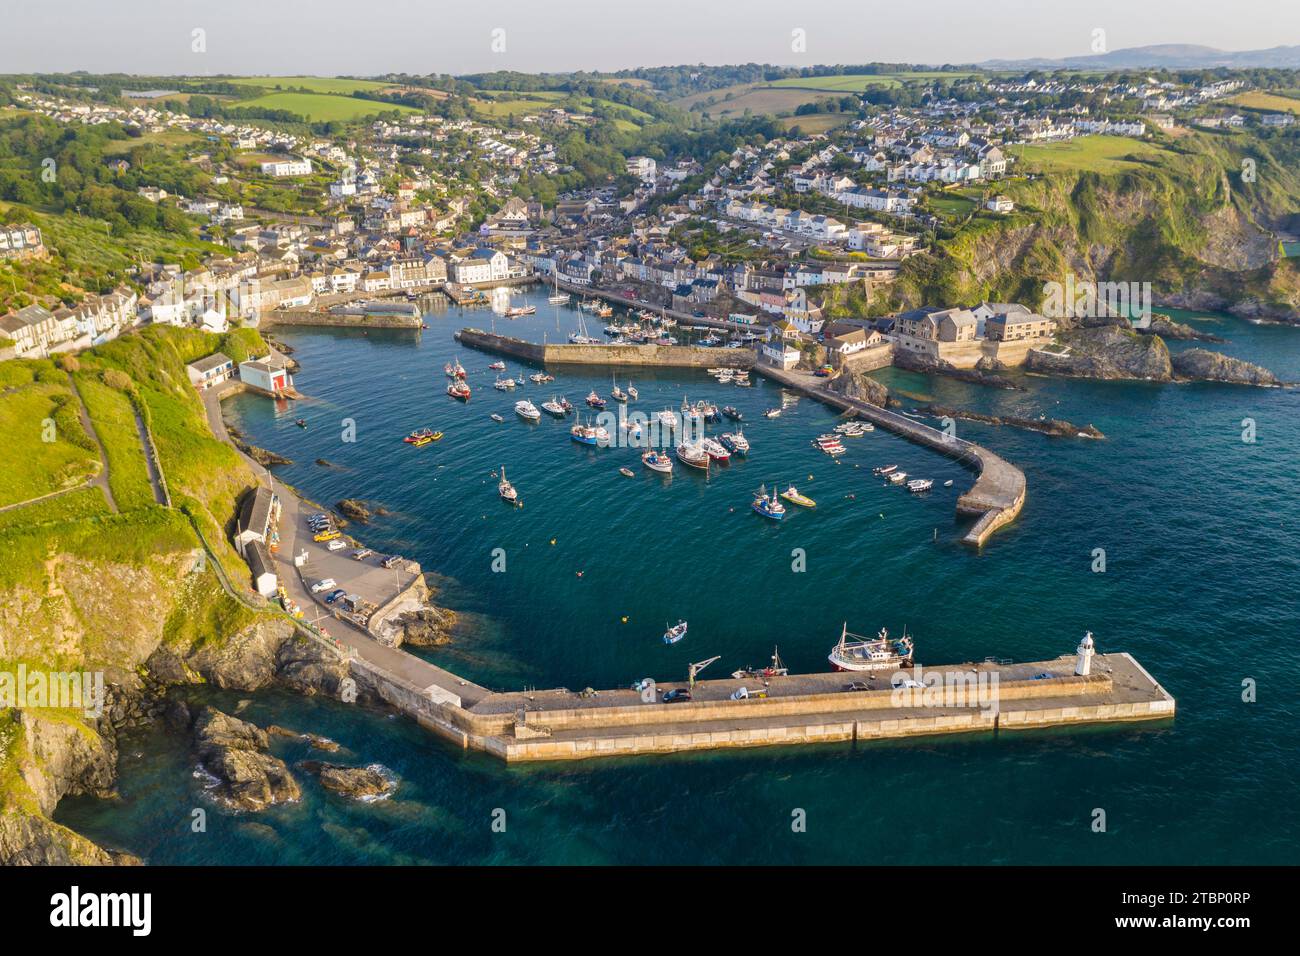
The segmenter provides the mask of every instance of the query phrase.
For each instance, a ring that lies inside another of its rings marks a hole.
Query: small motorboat
[[[614,379],[611,394],[612,398],[619,402],[626,402],[628,399],[628,393],[624,392],[617,384],[616,379]]]
[[[684,620],[680,620],[677,624],[667,628],[663,636],[663,642],[666,644],[674,644],[680,641],[687,635],[688,623]]]
[[[953,481],[954,480],[950,479],[943,483],[943,487],[950,487],[953,485]]]
[[[500,497],[509,503],[514,504],[518,504],[518,493],[514,486],[507,480],[504,466],[501,467],[501,475],[498,487]]]
[[[660,452],[653,450],[649,450],[642,454],[641,459],[644,465],[648,468],[657,472],[667,474],[672,472],[673,466],[672,460],[666,455]]]
[[[929,491],[933,486],[933,480],[929,479],[914,479],[905,483],[910,493],[917,494]]]
[[[494,383],[494,388],[501,391],[505,391],[515,388],[517,384],[513,378],[502,379],[498,378]]]
[[[539,421],[541,417],[541,413],[535,405],[530,401],[525,399],[520,401],[515,404],[515,410],[517,415],[521,418],[527,421],[534,422]]]
[[[504,421],[504,419],[499,413],[493,413],[489,416],[492,420],[499,423]]]
[[[782,414],[782,409],[773,407],[765,410],[763,414],[769,419],[778,417]]]
[[[471,390],[467,383],[462,380],[457,380],[448,385],[447,390],[448,395],[456,399],[463,401],[467,401],[471,395]]]
[[[723,462],[729,461],[731,455],[731,451],[718,441],[710,437],[705,437],[700,441],[701,446],[710,458],[716,461]]]
[[[295,419],[295,426],[306,429],[307,425],[306,420],[302,418]]]
[[[427,438],[432,439],[433,431],[427,428],[418,429],[413,431],[403,439],[404,442],[413,444],[423,439]]]
[[[594,408],[603,408],[607,405],[607,401],[599,396],[597,394],[593,389],[586,398],[586,404]]]
[[[873,469],[873,474],[880,476],[886,476],[893,473],[897,469],[897,465],[892,464],[887,466],[880,466]]]
[[[784,519],[786,511],[784,507],[780,502],[775,488],[769,497],[767,494],[765,488],[761,486],[752,503],[752,509],[763,517],[778,521]]]
[[[639,393],[635,387],[630,382],[626,390],[626,394],[629,399],[634,401],[639,398]]]
[[[619,473],[626,477],[634,477],[634,472],[629,468],[625,466],[619,468]]]
[[[720,442],[728,449],[734,453],[743,456],[747,455],[750,449],[750,444],[744,435],[742,430],[738,429],[733,433],[724,433],[719,436]]]
[[[738,422],[743,420],[743,414],[733,406],[727,405],[722,410],[722,414],[727,417],[727,418]]]
[[[506,369],[506,365],[504,361],[498,360],[488,364],[488,369],[496,371],[503,371]]]
[[[904,483],[907,479],[907,472],[895,471],[888,475],[888,479],[890,483],[898,485]]]
[[[523,306],[521,307],[511,307],[506,309],[504,313],[505,317],[512,318],[535,314],[537,310],[535,306]]]
[[[803,507],[812,508],[816,508],[816,502],[812,499],[798,492],[794,485],[790,485],[785,491],[781,493],[781,498],[792,503]]]

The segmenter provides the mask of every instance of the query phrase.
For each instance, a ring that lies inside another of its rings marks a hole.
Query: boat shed
[[[237,548],[247,559],[248,555],[247,550],[249,544],[260,543],[265,546],[269,543],[273,522],[278,517],[279,507],[279,500],[269,489],[259,486],[250,494],[246,496],[241,506],[234,542]]]
[[[249,566],[254,587],[261,596],[269,598],[276,594],[278,585],[278,578],[274,569],[274,565],[266,546],[260,541],[252,541],[245,550],[245,557]]]

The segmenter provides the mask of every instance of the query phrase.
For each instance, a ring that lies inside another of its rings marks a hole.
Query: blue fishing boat
[[[680,620],[677,624],[667,629],[662,637],[665,644],[674,644],[686,637],[688,625],[685,620]]]
[[[784,506],[780,503],[775,486],[771,496],[767,495],[765,488],[761,486],[752,504],[753,510],[762,516],[774,520],[782,520],[786,512]]]

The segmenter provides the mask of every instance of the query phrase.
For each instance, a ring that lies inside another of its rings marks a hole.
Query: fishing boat
[[[504,421],[504,418],[500,415],[496,413],[492,413],[490,416],[491,419],[499,423]]]
[[[688,623],[684,620],[680,620],[677,624],[667,628],[663,636],[663,642],[666,644],[674,644],[680,641],[687,635]]]
[[[613,315],[613,308],[606,304],[600,304],[592,311],[595,315],[601,318],[607,318]]]
[[[750,445],[740,428],[735,433],[722,433],[718,438],[725,447],[734,453],[743,456],[747,455],[750,449]]]
[[[625,420],[622,423],[622,427],[627,433],[627,441],[630,446],[635,447],[641,444],[644,436],[644,427],[641,422],[634,420]]]
[[[520,401],[515,404],[515,410],[517,415],[527,421],[535,422],[540,420],[542,414],[534,404],[530,401],[525,399]]]
[[[766,492],[765,487],[761,486],[752,503],[752,510],[764,517],[773,520],[783,520],[786,513],[784,506],[779,501],[775,488],[769,497]]]
[[[656,418],[660,425],[669,429],[673,429],[678,426],[679,420],[674,412],[669,409],[666,409],[656,413]]]
[[[715,404],[709,403],[702,400],[696,403],[695,408],[696,412],[700,414],[706,423],[716,423],[721,420],[721,415],[718,408]]]
[[[603,408],[607,405],[607,401],[599,396],[593,389],[586,398],[586,404],[594,408]]]
[[[887,466],[879,466],[873,469],[873,474],[880,476],[885,476],[890,474],[897,470],[897,464],[892,464]]]
[[[559,401],[560,406],[564,409],[566,413],[573,409],[573,405],[566,397],[562,396]]]
[[[891,639],[886,629],[882,628],[874,640],[848,632],[845,622],[840,639],[827,657],[836,671],[859,671],[892,670],[911,666],[913,654],[913,642],[906,634],[900,639]]]
[[[625,466],[619,468],[619,473],[626,477],[634,477],[634,472],[629,468]]]
[[[470,398],[471,390],[467,383],[461,380],[457,380],[447,386],[447,393],[452,397],[459,400],[466,401]]]
[[[603,427],[580,423],[574,423],[570,430],[571,439],[585,445],[598,446],[608,443],[608,434]]]
[[[676,446],[676,456],[683,464],[693,468],[708,470],[710,459],[708,452],[698,443],[681,443]]]
[[[457,358],[454,362],[453,369],[454,376],[459,379],[464,379],[468,376],[466,371]]]
[[[709,457],[716,461],[724,462],[728,461],[731,455],[731,451],[717,440],[710,437],[705,437],[700,441],[701,446]]]
[[[812,508],[816,508],[816,502],[807,496],[798,492],[794,485],[790,485],[785,491],[781,493],[781,498],[792,503],[803,507]]]
[[[612,398],[619,402],[626,402],[629,395],[617,386],[616,378],[612,379],[613,385],[611,393]]]
[[[628,398],[634,401],[639,398],[639,394],[636,388],[629,382],[626,392]]]
[[[557,418],[564,418],[566,414],[566,410],[554,397],[550,400],[541,404],[541,409],[551,415]]]
[[[733,406],[727,405],[722,410],[722,414],[733,421],[743,421],[743,414]]]
[[[783,409],[774,407],[765,410],[763,414],[770,419],[780,417]]]
[[[535,314],[537,310],[535,306],[523,306],[521,307],[511,307],[506,309],[504,313],[505,317],[512,318]]]
[[[641,459],[644,465],[648,468],[657,472],[667,474],[672,472],[673,466],[672,460],[667,455],[655,450],[649,450],[642,454]]]
[[[498,487],[500,497],[504,500],[512,504],[518,503],[518,493],[514,486],[507,480],[504,466],[502,466],[500,473],[501,476]]]
[[[502,379],[498,378],[494,383],[494,388],[501,391],[504,391],[515,388],[517,383],[511,378]]]
[[[549,382],[554,381],[554,376],[548,375],[547,373],[539,371],[534,373],[529,376],[529,379],[536,384],[543,384]]]
[[[412,431],[409,435],[403,438],[403,442],[413,444],[417,443],[422,439],[428,439],[432,440],[433,431],[427,427]]]
[[[504,361],[498,360],[488,364],[488,370],[503,371],[506,369],[506,365]]]
[[[907,480],[907,472],[896,471],[887,476],[890,483],[897,485],[902,484]]]
[[[910,493],[917,494],[931,490],[933,486],[933,480],[929,479],[913,479],[905,483]]]

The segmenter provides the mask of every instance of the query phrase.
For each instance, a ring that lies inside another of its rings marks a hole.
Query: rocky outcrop
[[[1271,371],[1255,364],[1204,349],[1192,348],[1174,355],[1172,359],[1173,372],[1179,380],[1207,381],[1267,387],[1276,387],[1283,384]]]
[[[299,800],[302,792],[284,762],[266,752],[269,745],[268,734],[254,725],[230,716],[210,707],[204,707],[195,721],[193,737],[194,746],[202,766],[215,780],[214,796],[219,802],[232,809],[256,812],[281,803]]]
[[[830,389],[849,398],[862,401],[883,408],[888,406],[889,394],[887,387],[866,373],[845,370],[830,382]]]
[[[993,416],[942,405],[933,404],[920,411],[936,416],[973,421],[994,425],[1016,427],[1056,437],[1079,437],[1095,439],[1101,439],[1105,437],[1103,433],[1092,425],[1079,426],[1067,421],[1058,419],[1029,419],[1012,416]]]
[[[1158,314],[1153,314],[1149,325],[1144,328],[1137,329],[1140,333],[1156,335],[1167,341],[1199,341],[1211,343],[1225,343],[1226,339],[1212,334],[1200,331],[1187,324],[1174,322],[1166,316]]]
[[[266,729],[266,733],[270,736],[299,740],[307,743],[314,749],[332,753],[340,752],[341,747],[337,742],[319,735],[310,733],[299,733],[277,725],[269,725]]]
[[[377,764],[359,768],[318,761],[304,761],[297,765],[302,770],[317,776],[324,788],[338,794],[360,800],[372,800],[388,797],[396,788],[396,781]]]
[[[1158,335],[1141,336],[1126,326],[1109,325],[1100,327],[1077,329],[1061,333],[1056,346],[1045,349],[1030,350],[1025,364],[1029,370],[1042,373],[1101,379],[1138,379],[1165,382],[1172,380],[1172,368],[1168,348]]]
[[[343,515],[349,519],[363,523],[367,523],[374,514],[364,501],[348,498],[337,502],[335,508]]]
[[[399,629],[400,643],[426,647],[444,646],[453,642],[449,631],[456,625],[457,617],[454,611],[432,605],[426,605],[414,611],[405,612],[397,617],[394,622]]]
[[[342,683],[349,673],[349,667],[347,661],[317,641],[298,635],[280,645],[276,655],[276,673],[280,684],[309,697],[318,693],[335,697],[339,695]]]
[[[946,362],[905,350],[899,349],[894,353],[894,366],[908,370],[934,374],[939,374],[969,383],[1008,390],[1023,390],[1023,386],[1019,385],[985,365],[974,368],[957,368]]]
[[[238,430],[228,425],[227,430],[233,443],[245,454],[264,467],[293,464],[293,460],[270,451],[251,444],[246,439]]]
[[[272,617],[245,628],[213,646],[202,644],[185,656],[184,665],[189,672],[196,674],[204,681],[224,689],[251,691],[269,686],[276,678],[279,651],[294,633],[294,625],[284,617]]]

